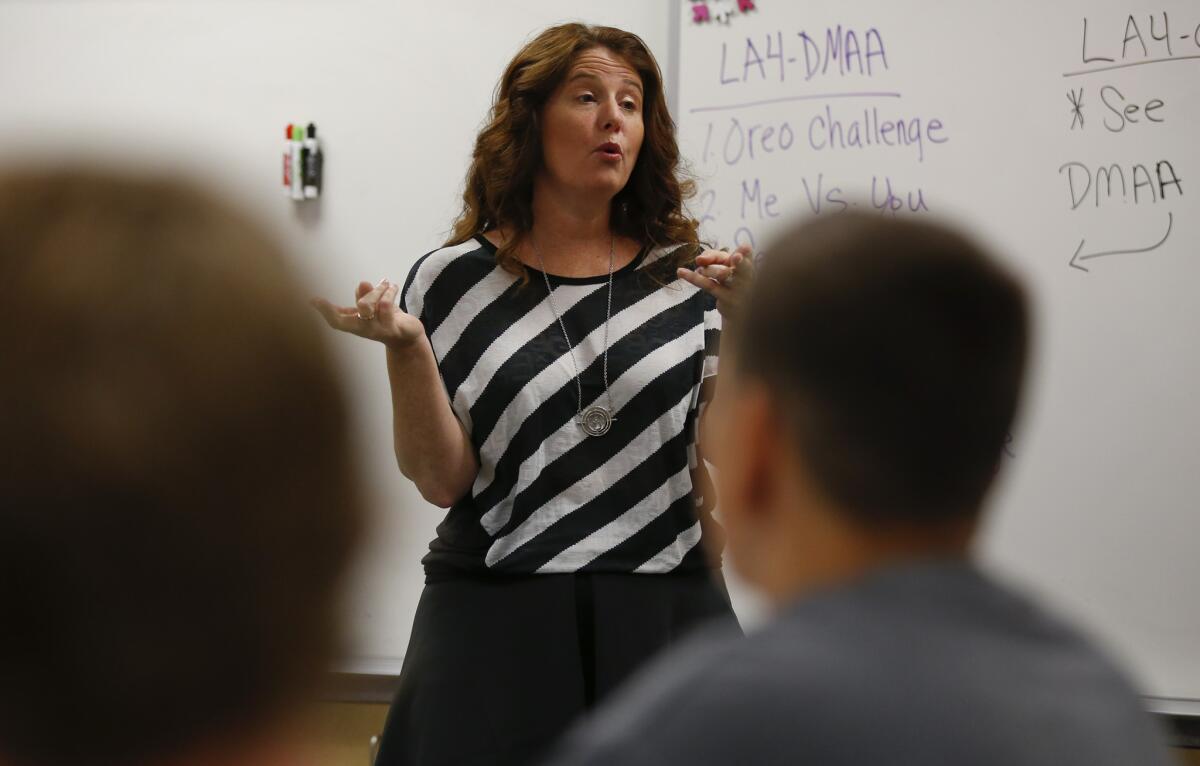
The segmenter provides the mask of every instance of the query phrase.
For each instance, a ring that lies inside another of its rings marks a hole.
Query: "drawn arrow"
[[[1090,273],[1090,270],[1078,262],[1113,255],[1143,253],[1152,251],[1162,246],[1170,236],[1173,225],[1173,214],[1168,211],[1168,224],[1166,232],[1158,242],[1148,247],[1134,249],[1116,250],[1085,254],[1081,254],[1086,240],[1082,239],[1069,262],[1071,267]]]

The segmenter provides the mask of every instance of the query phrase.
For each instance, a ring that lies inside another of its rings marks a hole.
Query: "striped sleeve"
[[[434,252],[430,252],[419,258],[409,271],[400,294],[399,306],[402,311],[415,316],[424,323],[426,319],[425,310],[425,295],[436,275],[429,275],[429,269],[422,270]]]
[[[437,249],[420,257],[410,270],[401,292],[399,305],[402,310],[419,318],[423,323],[426,333],[432,340],[437,330],[457,307],[464,294],[495,267],[489,258],[471,258],[483,248],[474,238],[462,243]],[[440,359],[445,350],[434,345]]]
[[[703,414],[706,407],[713,397],[717,380],[722,319],[713,296],[705,294],[703,322],[704,332],[704,350],[700,380],[696,388],[691,408],[693,416],[693,429],[688,450],[689,467],[692,471],[694,504],[698,514],[712,509],[715,498],[711,477],[701,455],[702,450],[700,446]]]
[[[712,398],[716,383],[716,376],[718,372],[720,343],[722,327],[722,318],[716,307],[716,298],[706,294],[706,303],[704,311],[704,353],[701,380],[693,406],[699,416]]]
[[[451,408],[470,434],[472,426],[469,405],[455,397],[455,389],[459,381],[452,354],[463,333],[465,322],[474,319],[476,314],[463,308],[489,302],[488,296],[472,298],[482,282],[486,293],[492,286],[486,277],[498,275],[501,285],[511,282],[512,278],[499,269],[479,241],[473,238],[458,244],[442,247],[419,258],[409,271],[399,298],[399,309],[420,319],[438,366],[439,374],[451,400]]]

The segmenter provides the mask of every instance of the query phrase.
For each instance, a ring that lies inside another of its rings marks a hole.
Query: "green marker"
[[[303,161],[301,152],[303,144],[303,129],[299,124],[295,124],[292,133],[291,156],[292,160],[291,197],[294,201],[304,199],[302,182],[303,168]]]

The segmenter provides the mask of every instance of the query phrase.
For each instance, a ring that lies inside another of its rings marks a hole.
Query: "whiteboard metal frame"
[[[665,76],[665,86],[669,111],[677,125],[680,118],[678,113],[679,101],[679,94],[682,26],[681,17],[683,0],[670,0],[668,11],[671,15],[668,21],[668,43],[667,60],[668,66]]]

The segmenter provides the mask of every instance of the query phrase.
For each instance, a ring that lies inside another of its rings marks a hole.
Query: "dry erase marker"
[[[293,126],[290,150],[291,164],[291,176],[290,193],[293,200],[303,200],[301,151],[302,145],[302,129],[298,126]]]
[[[321,167],[323,159],[317,136],[317,130],[314,123],[309,123],[306,130],[304,143],[306,148],[303,183],[305,197],[310,199],[315,198],[319,195],[321,180]]]
[[[306,180],[309,174],[310,156],[311,158],[310,147],[305,128],[299,127],[299,137],[301,149],[300,152],[301,161],[299,169],[301,191],[302,197],[307,197]]]
[[[291,156],[293,125],[288,123],[285,132],[286,142],[282,156],[283,162],[283,190],[285,195],[290,196],[292,184],[292,160]]]

